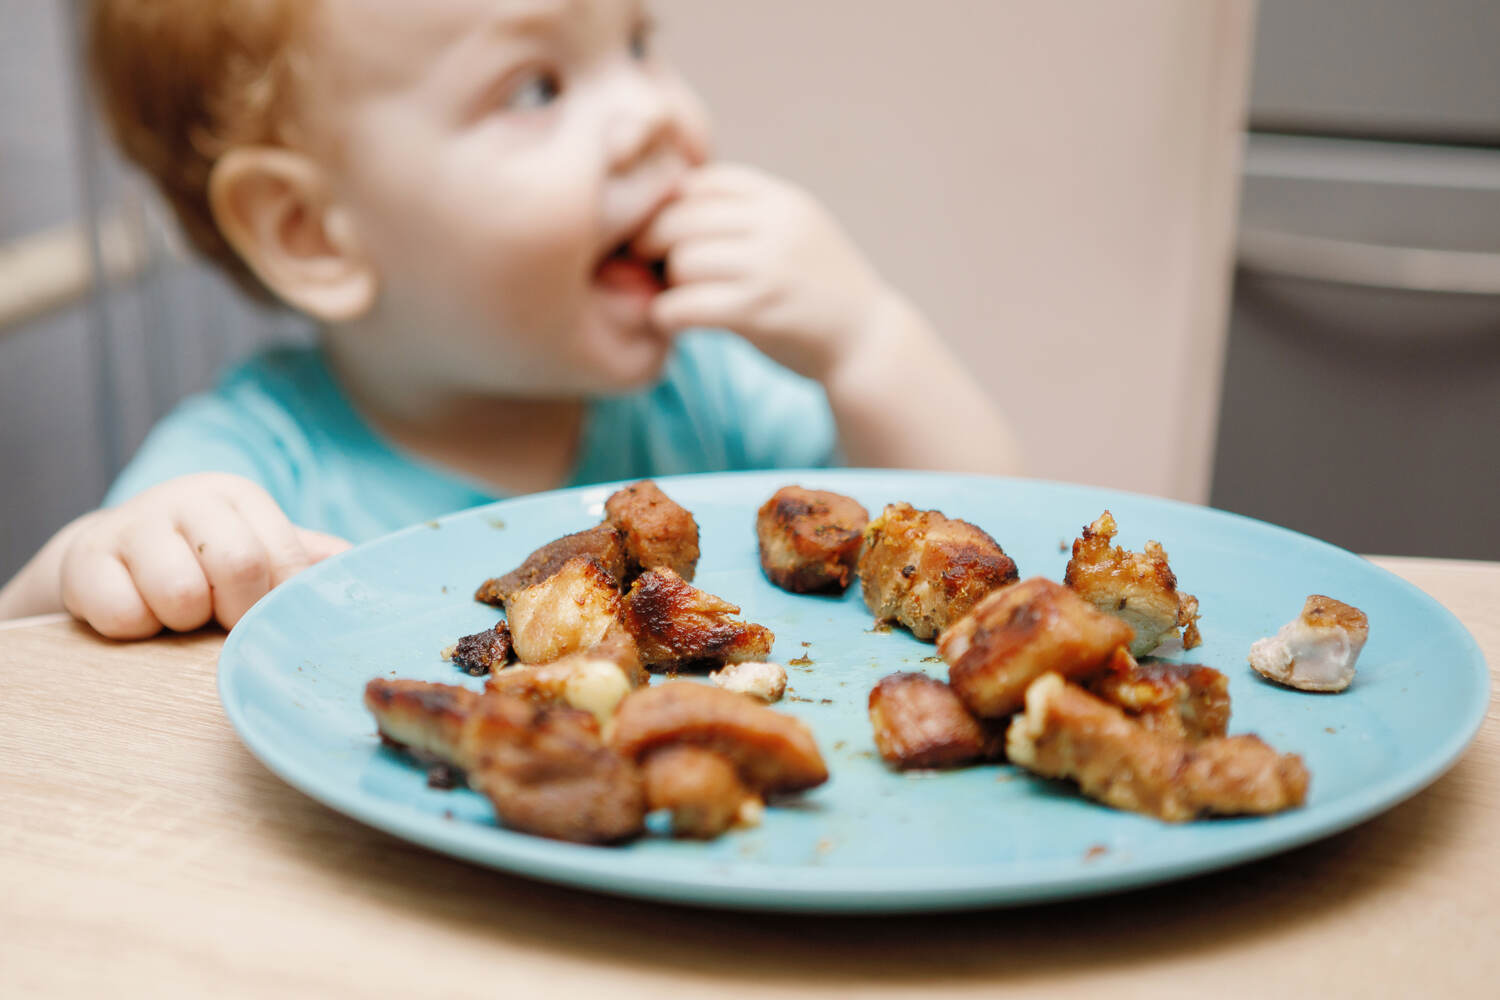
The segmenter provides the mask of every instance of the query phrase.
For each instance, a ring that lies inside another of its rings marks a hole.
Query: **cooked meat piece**
[[[535,702],[560,704],[591,713],[602,727],[608,722],[619,704],[633,688],[630,681],[618,664],[606,658],[596,657],[587,652],[571,654],[545,665],[521,665],[493,673],[486,684],[486,692],[496,692],[524,697]]]
[[[693,579],[700,552],[698,527],[691,513],[669,498],[649,479],[621,489],[607,499],[605,506],[606,521],[621,533],[627,558],[627,575],[620,577],[625,583],[644,571],[662,568],[670,569],[688,582]]]
[[[1280,629],[1274,637],[1257,640],[1250,647],[1249,662],[1257,672],[1271,680],[1305,691],[1338,692],[1348,687],[1355,673],[1355,663],[1368,637],[1368,618],[1361,610],[1323,595],[1311,595],[1306,600],[1300,616]]]
[[[479,694],[464,687],[404,679],[375,678],[366,683],[364,704],[374,717],[382,737],[389,742],[406,749],[424,763],[440,762],[464,768],[459,739],[465,721],[480,699]]]
[[[532,552],[521,565],[503,576],[485,581],[474,594],[476,600],[497,606],[504,606],[512,594],[542,582],[557,572],[570,560],[576,558],[592,559],[619,584],[625,580],[626,572],[625,546],[619,532],[611,524],[601,524],[592,528],[564,536]]]
[[[936,511],[918,511],[905,502],[887,505],[881,515],[866,527],[858,568],[865,602],[878,622],[900,622],[920,638],[929,640],[967,614],[985,595],[1018,579],[1015,563],[987,533],[966,521],[948,518]]]
[[[706,684],[682,680],[633,691],[616,712],[610,743],[628,758],[639,761],[663,747],[684,744],[714,751],[734,763],[742,781],[754,791],[773,794],[794,792],[814,787],[827,780],[827,769],[809,729],[803,723],[742,696]]]
[[[1158,661],[1137,662],[1123,647],[1118,647],[1109,662],[1108,669],[1088,681],[1085,687],[1106,701],[1119,707],[1148,729],[1168,735],[1193,740],[1225,736],[1230,716],[1230,703],[1227,678],[1221,672],[1205,666]]]
[[[1273,813],[1304,803],[1309,775],[1299,756],[1279,754],[1253,734],[1191,742],[1152,731],[1130,719],[1122,711],[1051,673],[1034,682],[1027,692],[1025,713],[1016,717],[1008,730],[1007,749],[1010,760],[1044,777],[1074,779],[1084,794],[1114,807],[1177,822],[1212,813],[1224,815]]]
[[[1004,730],[1002,725],[976,719],[947,684],[921,673],[903,672],[883,677],[869,693],[868,709],[877,748],[887,763],[898,768],[943,768],[1003,756]]]
[[[591,658],[608,660],[618,666],[625,675],[632,689],[649,683],[650,675],[642,663],[635,641],[623,624],[617,619],[600,642],[584,651]]]
[[[632,836],[642,831],[645,812],[644,788],[639,769],[603,743],[593,715],[563,706],[540,705],[513,695],[487,693],[470,713],[461,736],[470,785],[490,799],[500,823],[512,829],[557,839],[586,843],[608,843]]]
[[[569,560],[555,573],[541,582],[511,594],[507,601],[507,615],[515,653],[522,663],[547,663],[569,653],[588,649],[602,642],[616,625],[621,601],[615,579],[596,561],[579,557]]]
[[[454,648],[451,661],[466,673],[473,676],[481,676],[504,667],[509,661],[512,653],[512,645],[509,627],[505,621],[501,621],[492,628],[460,638]]]
[[[851,498],[832,492],[809,490],[790,484],[779,490],[759,508],[756,525],[762,569],[770,581],[777,586],[792,592],[843,590],[852,579],[869,517],[865,508]]]
[[[1130,644],[1132,629],[1118,618],[1104,614],[1066,588],[1044,578],[1035,577],[990,594],[967,616],[939,637],[938,652],[949,665],[949,683],[972,712],[984,718],[999,718],[1020,710],[1029,684],[1044,673],[1056,672],[1072,679],[1083,679],[1102,670],[1117,646]]]
[[[746,661],[729,664],[709,675],[710,682],[725,690],[750,696],[764,703],[773,703],[780,700],[785,692],[787,676],[785,669],[778,664],[761,661]]]
[[[1188,650],[1202,643],[1197,627],[1198,603],[1194,596],[1177,591],[1177,580],[1169,565],[1166,552],[1157,541],[1147,541],[1144,553],[1134,553],[1110,544],[1117,532],[1117,524],[1107,509],[1073,542],[1072,555],[1065,572],[1064,583],[1096,607],[1125,621],[1136,633],[1129,652],[1138,657],[1150,652],[1169,636],[1176,637],[1180,626],[1183,648]]]
[[[737,620],[741,608],[691,586],[669,568],[642,573],[624,599],[621,620],[635,640],[642,661],[649,669],[670,671],[701,664],[718,664],[764,659],[771,650],[775,634],[763,626]]]
[[[732,762],[715,751],[684,744],[666,746],[647,755],[642,767],[649,810],[666,809],[672,813],[672,828],[675,836],[711,840],[729,829],[739,817],[759,803],[758,795],[745,786]]]

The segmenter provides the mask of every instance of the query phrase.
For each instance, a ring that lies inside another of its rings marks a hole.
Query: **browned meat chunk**
[[[1134,657],[1147,654],[1169,637],[1177,637],[1179,626],[1184,650],[1202,644],[1197,627],[1198,599],[1177,589],[1177,580],[1168,563],[1167,554],[1157,541],[1147,541],[1144,553],[1133,553],[1110,544],[1117,532],[1116,522],[1107,509],[1073,542],[1072,555],[1065,572],[1065,584],[1102,611],[1117,616],[1130,625],[1136,634],[1129,650]]]
[[[827,768],[809,729],[801,722],[741,695],[685,679],[638,690],[627,697],[615,716],[610,743],[626,757],[639,761],[665,747],[682,744],[716,752],[733,763],[743,783],[758,793],[789,793],[815,787],[827,780]]]
[[[891,504],[865,529],[863,549],[858,562],[864,600],[878,622],[900,622],[920,638],[929,640],[967,614],[985,595],[1018,579],[1015,563],[988,534],[968,522],[948,518],[936,511],[917,511],[908,503]]]
[[[1102,613],[1068,589],[1044,578],[1036,577],[992,593],[939,639],[938,651],[949,666],[949,683],[972,712],[984,718],[998,718],[1020,710],[1029,684],[1044,673],[1056,672],[1073,679],[1082,679],[1102,669],[1117,646],[1128,645],[1133,635],[1129,626],[1119,619]]]
[[[1148,729],[1166,735],[1195,740],[1226,735],[1230,715],[1230,703],[1227,678],[1221,672],[1205,666],[1158,661],[1137,662],[1124,648],[1116,648],[1107,670],[1088,681],[1085,686],[1096,695],[1117,706]]]
[[[482,698],[468,718],[461,737],[470,785],[490,799],[500,823],[514,830],[563,840],[587,843],[607,843],[632,836],[642,831],[645,812],[644,786],[638,768],[603,743],[593,715],[566,707],[539,705],[520,697],[490,692]]]
[[[573,558],[542,582],[510,594],[507,603],[507,614],[515,653],[522,663],[547,663],[567,654],[595,647],[616,627],[621,599],[615,579],[598,563],[590,559]]]
[[[869,517],[865,508],[851,498],[832,492],[808,490],[791,484],[779,490],[759,508],[756,525],[762,568],[771,582],[787,591],[800,592],[844,589],[852,579]]]
[[[898,768],[945,768],[1003,755],[1004,727],[992,722],[982,723],[972,715],[948,685],[921,673],[904,672],[890,675],[880,680],[869,695],[868,708],[877,748],[887,763]]]
[[[743,813],[753,811],[760,800],[742,781],[732,761],[714,751],[679,743],[659,749],[646,756],[643,767],[648,810],[665,809],[671,811],[673,834],[679,837],[711,839],[728,830]]]
[[[386,741],[408,750],[423,763],[441,762],[462,768],[461,733],[466,719],[480,699],[479,694],[464,687],[412,680],[375,678],[366,683],[363,702],[375,718],[380,734]]]
[[[683,667],[766,659],[774,641],[774,633],[763,626],[738,620],[739,607],[691,586],[669,568],[642,573],[625,597],[621,620],[635,640],[642,663],[652,670],[675,670]]]
[[[503,576],[485,581],[475,593],[476,600],[497,606],[504,606],[512,594],[542,582],[558,571],[572,558],[592,559],[619,584],[626,578],[625,546],[618,531],[611,524],[601,524],[592,528],[562,537],[534,551],[520,566]]]
[[[1279,753],[1251,734],[1192,742],[1149,731],[1119,710],[1052,673],[1037,680],[1026,693],[1026,711],[1012,722],[1006,747],[1011,760],[1044,777],[1072,779],[1086,795],[1108,805],[1176,822],[1206,814],[1260,814],[1280,811],[1304,803],[1309,775],[1299,756]]]
[[[510,660],[512,652],[511,634],[507,622],[501,621],[493,627],[474,634],[461,637],[455,645],[451,660],[455,665],[471,676],[481,676],[504,667]]]
[[[627,558],[627,574],[619,578],[627,582],[643,571],[661,568],[670,569],[688,582],[693,579],[700,552],[698,527],[691,513],[669,498],[649,479],[626,487],[609,497],[605,505],[606,522],[621,533]]]

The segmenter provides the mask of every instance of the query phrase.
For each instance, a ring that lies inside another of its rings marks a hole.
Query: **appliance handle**
[[[1262,275],[1401,291],[1464,295],[1500,295],[1500,253],[1437,250],[1335,240],[1267,230],[1245,229],[1237,235],[1237,264],[1246,271]]]

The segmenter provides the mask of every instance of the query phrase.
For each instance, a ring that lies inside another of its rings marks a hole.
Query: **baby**
[[[999,413],[913,307],[882,281],[816,200],[779,179],[710,158],[706,113],[690,89],[650,47],[650,17],[634,0],[101,0],[94,5],[91,53],[106,113],[125,152],[155,178],[195,245],[251,293],[306,313],[320,328],[317,347],[271,351],[240,366],[212,393],[187,401],[157,427],[97,510],[63,527],[0,593],[0,619],[65,609],[111,638],[139,638],[216,622],[229,628],[271,587],[350,544],[438,514],[515,494],[575,484],[688,472],[841,463],[1005,473],[1016,469],[1015,447]]]

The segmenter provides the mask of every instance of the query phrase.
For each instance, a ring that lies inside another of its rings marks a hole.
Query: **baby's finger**
[[[64,559],[61,578],[63,605],[74,617],[86,622],[104,637],[122,640],[144,639],[155,635],[162,630],[162,623],[155,617],[138,591],[125,565],[114,553],[95,548],[71,550]]]
[[[258,537],[269,561],[270,588],[276,587],[312,563],[301,542],[298,530],[271,497],[262,489],[254,487],[235,491],[229,497],[231,503]]]
[[[651,320],[658,329],[673,332],[699,327],[723,327],[739,332],[756,300],[754,293],[741,282],[715,281],[683,285],[663,291],[652,300]]]
[[[296,528],[298,538],[311,563],[316,563],[351,548],[351,542],[339,537],[303,528]]]
[[[730,280],[744,276],[750,264],[744,241],[723,239],[690,240],[675,246],[666,257],[666,276],[669,286],[697,282]]]
[[[138,523],[126,531],[119,543],[120,558],[130,575],[140,596],[160,624],[175,631],[188,631],[201,627],[214,617],[213,600],[208,580],[188,542],[168,520],[161,518]]]
[[[770,177],[757,169],[740,164],[719,162],[710,164],[692,172],[685,178],[680,188],[681,197],[734,196],[747,196],[766,189]]]
[[[270,557],[255,531],[235,507],[226,502],[208,504],[186,513],[180,518],[178,527],[195,554],[210,585],[214,617],[226,628],[231,628],[271,587]]]
[[[662,210],[633,242],[631,248],[637,255],[649,259],[663,258],[675,247],[688,240],[744,236],[752,231],[753,220],[742,204],[726,201],[693,202],[677,201]]]

